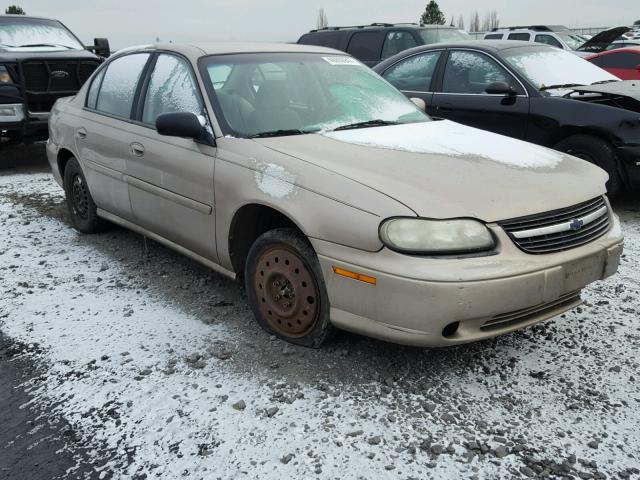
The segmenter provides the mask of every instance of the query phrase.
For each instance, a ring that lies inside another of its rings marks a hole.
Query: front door
[[[155,121],[160,114],[175,112],[191,112],[197,114],[206,122],[204,105],[190,63],[175,54],[158,54],[146,90],[142,92],[140,100],[140,124],[133,127],[135,137],[129,146],[129,154],[127,162],[127,179],[135,223],[199,255],[212,260],[216,259],[213,182],[216,148],[190,139],[160,136],[155,129]]]
[[[432,101],[433,115],[451,120],[466,125],[521,139],[526,138],[529,109],[529,99],[523,87],[517,79],[495,60],[483,52],[468,50],[453,50],[449,52],[442,79],[441,86],[434,95]],[[494,82],[505,83],[513,88],[515,95],[491,94],[486,92],[487,87]]]

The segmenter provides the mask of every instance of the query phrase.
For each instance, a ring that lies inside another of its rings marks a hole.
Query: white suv
[[[517,27],[497,28],[484,35],[484,40],[514,40],[535,42],[546,44],[569,51],[574,51],[585,43],[584,39],[573,33],[567,27],[561,26],[525,26],[521,27]]]

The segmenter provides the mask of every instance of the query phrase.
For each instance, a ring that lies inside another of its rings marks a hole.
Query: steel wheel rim
[[[257,298],[258,308],[262,317],[272,330],[283,336],[291,338],[300,338],[312,331],[318,321],[320,310],[320,299],[317,281],[304,260],[293,250],[285,246],[270,247],[262,253],[257,261],[253,281],[254,289]]]
[[[89,194],[85,183],[80,175],[74,175],[72,182],[72,207],[75,215],[83,219],[87,219],[89,210]]]

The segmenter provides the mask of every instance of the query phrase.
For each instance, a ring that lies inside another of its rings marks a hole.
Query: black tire
[[[571,136],[559,142],[554,148],[557,150],[570,154],[594,164],[606,171],[610,175],[606,185],[607,191],[610,197],[614,197],[619,194],[623,187],[623,182],[618,170],[618,163],[614,152],[610,144],[603,140],[593,136],[580,134]]]
[[[314,348],[318,348],[333,335],[335,330],[329,319],[330,305],[321,269],[315,252],[307,239],[295,229],[281,228],[263,233],[252,245],[245,265],[244,280],[247,298],[257,321],[265,331],[293,344]]]
[[[82,233],[91,234],[101,232],[109,228],[110,224],[97,216],[97,208],[92,197],[84,175],[78,162],[74,157],[68,160],[64,173],[64,187],[68,212],[72,223],[75,228]]]

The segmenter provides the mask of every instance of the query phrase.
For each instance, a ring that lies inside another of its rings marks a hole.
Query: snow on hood
[[[562,156],[551,150],[532,148],[523,148],[523,142],[507,137],[502,137],[498,140],[494,134],[445,120],[446,121],[413,123],[386,127],[328,132],[323,135],[344,142],[367,146],[418,153],[476,157],[483,158],[517,168],[555,168],[562,160]],[[518,154],[514,155],[515,150]]]
[[[265,147],[348,178],[396,200],[421,216],[433,218],[475,217],[488,222],[509,219],[567,207],[589,200],[605,193],[606,174],[598,168],[577,158],[535,145],[445,120],[420,123],[254,140]],[[298,175],[297,185],[319,192],[328,191],[320,177]],[[377,206],[361,197],[359,203],[351,203],[368,211],[376,211]],[[349,187],[344,185],[344,196],[348,195]],[[295,172],[296,168],[290,164],[287,170]]]

